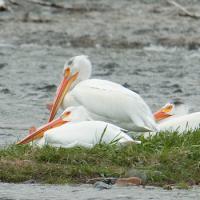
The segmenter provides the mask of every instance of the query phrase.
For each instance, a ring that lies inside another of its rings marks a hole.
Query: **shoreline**
[[[170,190],[172,187],[186,189],[192,186],[199,185],[200,181],[199,169],[200,135],[200,130],[186,133],[183,135],[178,135],[178,133],[162,133],[149,139],[138,138],[142,140],[142,145],[135,145],[133,144],[121,147],[114,145],[110,145],[100,144],[90,149],[80,147],[76,147],[67,149],[61,148],[54,148],[49,146],[45,146],[41,148],[33,147],[29,145],[12,145],[0,150],[0,182],[25,183],[71,184],[77,184],[92,183],[88,180],[93,180],[92,184],[98,181],[111,184],[111,179],[119,180],[122,178],[131,178],[135,177],[142,181],[140,184],[130,184],[126,182],[121,185],[140,185],[159,186]]]

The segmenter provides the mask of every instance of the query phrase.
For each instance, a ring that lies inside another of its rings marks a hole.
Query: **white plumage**
[[[94,120],[100,120],[116,124],[125,129],[133,131],[153,131],[157,130],[156,124],[153,117],[152,113],[149,107],[139,95],[132,91],[116,83],[109,81],[97,79],[88,79],[91,74],[91,64],[87,57],[82,55],[74,57],[65,65],[64,72],[66,69],[70,69],[72,75],[77,72],[79,73],[77,79],[73,83],[69,92],[65,96],[62,102],[63,109],[72,106],[83,106]]]
[[[70,107],[65,110],[60,117],[65,121],[70,121],[70,122],[58,127],[47,130],[44,134],[43,138],[42,138],[35,143],[39,146],[42,146],[46,144],[56,147],[62,147],[67,148],[77,146],[92,147],[100,142],[108,144],[115,142],[118,144],[131,143],[135,142],[136,143],[140,143],[140,141],[135,141],[129,136],[119,127],[106,122],[100,121],[86,121],[91,119],[91,118],[84,107],[80,106],[78,107]]]
[[[100,121],[81,121],[83,122],[69,123],[53,129],[51,129],[45,132],[44,137],[44,143],[55,147],[61,147],[68,148],[76,146],[82,146],[90,148],[97,144],[101,143],[100,142],[104,143],[109,144],[115,141],[118,144],[128,143],[131,142],[135,142],[134,140],[126,134],[118,127],[108,123]]]
[[[172,118],[160,123],[158,126],[161,132],[162,131],[168,131],[172,132],[176,131],[181,134],[190,130],[190,131],[194,131],[196,129],[200,128],[200,112],[194,112],[196,113],[192,113],[181,116],[176,117]],[[153,133],[145,133],[144,135],[145,137],[152,136],[156,135],[157,133],[155,132],[151,132]]]
[[[199,128],[200,122],[200,112],[197,112],[193,113],[181,116],[167,120],[167,121],[160,124],[159,125],[160,130],[163,131],[177,131],[181,133],[182,133],[189,130],[194,130],[198,128]]]

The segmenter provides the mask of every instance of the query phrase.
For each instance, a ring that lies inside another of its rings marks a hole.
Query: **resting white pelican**
[[[110,143],[115,142],[119,144],[124,143],[140,143],[140,141],[135,141],[129,136],[119,127],[106,122],[100,121],[83,121],[85,120],[89,120],[91,119],[84,107],[81,106],[77,107],[70,107],[65,110],[59,118],[47,124],[36,130],[31,134],[30,134],[17,144],[25,144],[30,142],[34,140],[38,140],[37,143],[40,147],[46,144],[57,147],[63,147],[67,148],[75,146],[79,146],[92,147],[100,142],[109,144]]]
[[[91,117],[95,120],[106,121],[118,125],[123,128],[133,131],[153,131],[157,130],[156,124],[153,117],[151,110],[141,97],[136,93],[116,83],[110,81],[97,79],[89,79],[91,75],[92,66],[87,56],[82,55],[71,58],[65,65],[64,68],[64,77],[59,87],[58,88],[56,96],[54,100],[50,116],[49,121],[53,120],[53,119],[62,103],[63,108],[66,108],[70,106],[77,106],[82,105],[87,111]]]
[[[198,128],[200,128],[200,112],[194,112],[196,113],[192,113],[185,115],[184,115],[174,118],[172,118],[164,122],[159,124],[160,131],[178,131],[180,133],[187,132],[189,130],[193,131],[194,130]]]
[[[120,128],[114,125],[101,121],[83,121],[81,122],[71,123],[46,131],[44,135],[44,143],[55,147],[62,147],[67,148],[77,146],[82,146],[90,148],[97,144],[101,143],[111,144],[116,142],[118,144],[135,143],[140,144],[140,141],[136,141],[134,140],[120,129]],[[68,133],[70,134],[65,134]]]
[[[162,113],[158,115],[161,115],[166,119],[159,121],[158,127],[160,131],[167,131],[172,132],[176,131],[181,134],[190,130],[191,131],[193,131],[199,128],[200,128],[200,112],[188,113],[188,107],[182,103],[177,105],[176,103],[168,103],[163,107],[161,108],[159,112]],[[152,136],[156,135],[158,133],[156,132],[149,132],[144,134],[145,137]]]

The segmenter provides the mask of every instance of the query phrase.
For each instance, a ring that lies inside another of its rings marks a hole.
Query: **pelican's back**
[[[125,129],[134,130],[140,129],[149,130],[156,130],[156,125],[153,116],[149,107],[140,96],[136,93],[116,83],[104,80],[94,79],[90,79],[81,82],[67,95],[65,97],[64,102],[63,100],[64,107],[71,106],[83,105],[87,110],[91,116],[94,120],[101,120],[110,122],[120,126]]]
[[[170,119],[167,121],[159,124],[159,127],[161,131],[177,131],[181,133],[186,131],[189,130],[194,130],[198,128],[200,128],[200,112],[197,112],[189,114],[174,118]]]
[[[69,123],[61,126],[47,131],[44,136],[45,140],[45,143],[54,146],[70,147],[72,146],[79,145],[89,147],[91,147],[100,142],[106,143],[108,144],[113,141],[116,140],[120,140],[117,142],[121,143],[124,142],[133,141],[130,137],[123,132],[122,132],[120,128],[111,124],[105,122],[99,121],[81,121],[83,122]]]

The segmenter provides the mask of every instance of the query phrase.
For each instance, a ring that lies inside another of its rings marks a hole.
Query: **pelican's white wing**
[[[183,133],[189,131],[189,130],[194,131],[196,129],[200,128],[200,112],[197,112],[193,113],[185,115],[178,117],[172,118],[166,121],[162,122],[158,125],[160,131],[168,131],[172,132],[177,131],[180,133]],[[146,138],[150,136],[152,136],[156,135],[156,132],[151,132],[153,133],[145,133],[144,136]]]
[[[186,131],[188,130],[192,130],[196,129],[200,127],[200,112],[195,112],[197,113],[193,113],[189,114],[174,118],[170,119],[167,121],[159,124],[159,127],[161,131],[176,131],[176,130],[181,133]]]
[[[95,145],[101,142],[109,144],[110,143],[115,140],[119,143],[134,142],[134,140],[124,133],[122,132],[120,128],[111,124],[105,122],[99,121],[82,121],[84,122],[69,123],[53,129],[48,130],[44,135],[45,144],[46,144],[57,147],[63,147],[67,148],[75,146],[93,147]]]
[[[63,104],[64,108],[71,106],[77,106],[81,105],[85,107],[91,116],[95,120],[101,120],[110,122],[120,126],[125,129],[138,131],[151,130],[156,130],[156,125],[154,121],[153,116],[150,109],[144,101],[139,95],[132,91],[116,83],[104,80],[94,79],[90,79],[81,82],[75,86],[73,90],[64,97]]]

